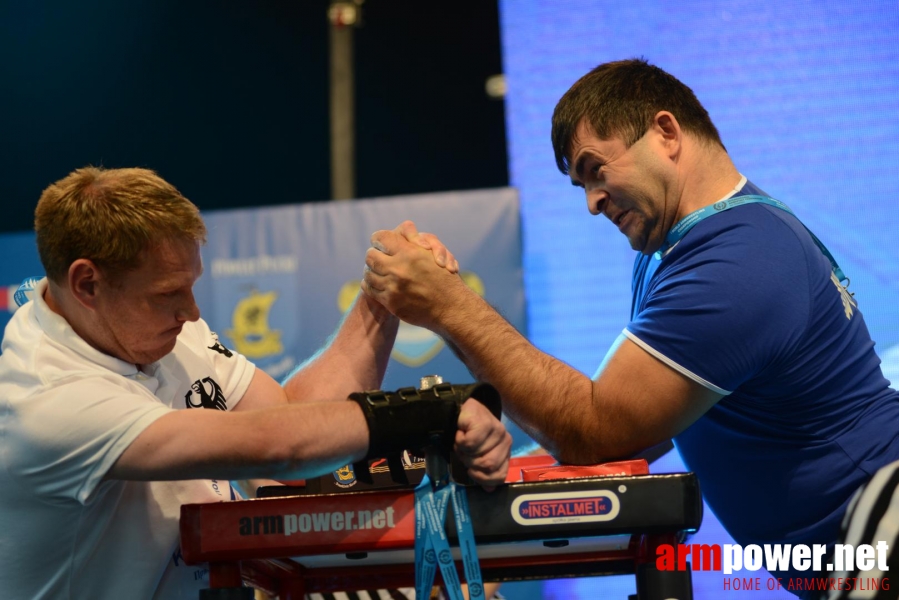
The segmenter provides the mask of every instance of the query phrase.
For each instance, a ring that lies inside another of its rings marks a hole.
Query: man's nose
[[[603,206],[606,197],[605,192],[597,188],[585,188],[585,192],[588,210],[593,215],[598,215],[602,214]]]
[[[179,320],[195,322],[200,318],[200,310],[191,291],[187,296],[183,305],[179,309],[177,317]]]

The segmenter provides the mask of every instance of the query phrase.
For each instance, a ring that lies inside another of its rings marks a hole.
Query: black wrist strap
[[[448,455],[453,446],[461,406],[469,397],[474,398],[486,406],[497,418],[501,418],[501,400],[495,388],[489,384],[479,383],[456,385],[449,383],[442,383],[425,390],[409,387],[390,392],[378,390],[350,394],[349,399],[358,403],[362,409],[369,427],[370,441],[366,459],[377,458],[396,458],[404,449],[422,457],[427,450],[437,450]]]

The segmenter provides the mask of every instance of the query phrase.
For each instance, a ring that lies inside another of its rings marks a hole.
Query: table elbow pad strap
[[[448,452],[452,449],[461,406],[470,397],[482,402],[497,418],[501,418],[501,403],[499,395],[493,386],[485,383],[458,385],[443,383],[424,390],[409,387],[390,392],[380,390],[353,393],[348,398],[361,406],[369,428],[370,436],[369,449],[366,458],[380,458],[407,450],[420,455],[430,448]]]

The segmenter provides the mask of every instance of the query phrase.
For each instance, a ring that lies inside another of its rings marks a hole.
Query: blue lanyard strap
[[[460,584],[444,527],[448,504],[452,503],[464,570],[471,600],[484,600],[483,584],[477,557],[472,526],[464,489],[451,480],[433,483],[426,474],[421,483],[415,490],[415,585],[417,598],[429,598],[437,568],[440,568],[444,583],[451,600],[463,600]]]
[[[771,206],[784,211],[796,217],[786,204],[778,200],[766,196],[756,195],[743,195],[732,197],[705,207],[691,213],[678,222],[669,232],[661,248],[654,255],[659,260],[672,247],[684,237],[688,231],[701,221],[711,216],[738,206],[754,203],[759,203]],[[829,260],[834,274],[841,283],[845,281],[845,287],[849,286],[849,279],[843,272],[830,252],[818,238],[803,223],[803,226],[809,234],[816,245],[825,257]]]

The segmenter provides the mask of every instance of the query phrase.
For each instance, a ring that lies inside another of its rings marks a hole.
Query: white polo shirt
[[[248,388],[256,368],[244,357],[223,348],[203,320],[185,325],[172,352],[142,372],[133,365],[99,352],[78,336],[63,318],[49,309],[42,296],[47,286],[46,279],[35,289],[35,299],[17,311],[5,330],[0,361],[0,596],[13,599],[90,599],[197,598],[197,591],[205,586],[205,569],[185,566],[179,552],[178,524],[181,504],[232,499],[228,481],[132,482],[102,480],[119,456],[147,426],[170,411],[194,407],[233,409]],[[207,449],[199,447],[191,451],[201,454]]]

